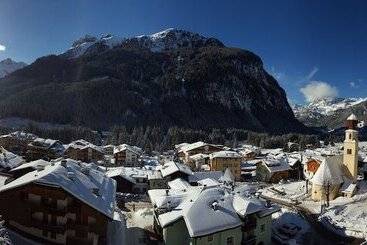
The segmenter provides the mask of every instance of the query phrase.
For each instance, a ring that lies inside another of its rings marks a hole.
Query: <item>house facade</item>
[[[49,160],[58,158],[62,156],[65,150],[65,149],[61,142],[57,140],[49,139],[37,138],[32,141],[32,142],[28,144],[26,154],[26,160],[29,161],[33,161],[38,159],[42,159]]]
[[[33,240],[49,244],[107,244],[108,238],[107,234],[109,223],[113,220],[115,197],[115,182],[102,176],[103,174],[95,170],[79,166],[77,162],[63,160],[62,161],[39,168],[6,184],[0,188],[0,211],[6,223],[6,226]]]
[[[38,137],[34,134],[17,131],[12,133],[5,135],[0,136],[0,146],[1,146],[7,150],[20,155],[25,155],[29,143],[30,143]]]
[[[241,179],[241,166],[242,156],[236,152],[232,151],[221,151],[210,154],[209,166],[211,171],[221,171],[223,172],[228,168],[234,176],[236,181],[242,180]]]
[[[90,162],[95,162],[102,161],[104,158],[104,152],[102,148],[84,140],[78,140],[69,144],[65,151],[64,155],[71,159],[78,160],[89,163]]]
[[[115,165],[117,166],[134,167],[139,165],[138,160],[141,154],[142,154],[141,150],[136,147],[130,146],[126,144],[122,144],[124,145],[116,146],[114,150],[114,155]]]

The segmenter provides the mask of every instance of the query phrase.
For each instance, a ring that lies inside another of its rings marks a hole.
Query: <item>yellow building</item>
[[[358,134],[357,127],[358,121],[355,115],[353,114],[348,117],[346,123],[347,129],[345,133],[344,150],[342,156],[338,156],[326,157],[320,165],[315,174],[311,180],[312,184],[312,190],[311,197],[313,201],[332,200],[341,194],[348,197],[353,196],[356,190],[356,185],[358,170]]]
[[[242,160],[242,156],[236,152],[232,151],[221,151],[210,154],[210,158],[209,163],[211,172],[212,171],[221,171],[223,172],[228,168],[234,176],[236,181],[242,180],[241,179],[241,170],[240,165]]]
[[[355,115],[353,113],[352,115],[348,117],[346,125],[347,126],[347,130],[345,132],[346,137],[345,138],[344,144],[343,163],[348,171],[348,177],[352,179],[354,182],[357,180],[358,160],[358,134],[357,127],[358,121]]]

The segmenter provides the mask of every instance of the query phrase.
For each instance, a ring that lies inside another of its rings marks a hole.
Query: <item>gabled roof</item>
[[[47,185],[61,188],[76,198],[109,217],[113,218],[115,206],[115,202],[116,182],[112,179],[107,177],[101,172],[95,169],[88,167],[89,165],[78,162],[71,159],[61,160],[47,165],[42,169],[35,170],[24,175],[1,187],[0,188],[0,192],[9,190],[32,183],[43,185]]]
[[[160,170],[163,177],[165,177],[172,174],[177,172],[181,172],[187,175],[192,175],[193,173],[190,168],[186,165],[176,162],[172,161],[168,161],[162,166]]]
[[[190,144],[185,144],[179,147],[179,152],[187,152],[195,149],[201,147],[206,146],[210,146],[215,147],[219,149],[223,147],[221,146],[215,145],[207,143],[200,141]]]
[[[263,160],[263,164],[268,170],[271,173],[286,171],[291,170],[291,168],[290,166],[284,158],[278,158],[280,159],[272,158],[268,158]]]
[[[240,218],[249,214],[256,213],[263,216],[269,215],[278,210],[275,206],[267,207],[264,202],[259,200],[242,196],[237,199],[236,195],[243,195],[239,193],[246,193],[239,191],[233,192],[228,189],[221,187],[192,186],[184,190],[176,189],[163,190],[165,189],[149,190],[148,193],[152,203],[158,214],[158,220],[161,227],[165,227],[183,218],[189,233],[190,237],[197,237],[215,233],[240,226],[242,222]]]
[[[126,150],[134,153],[138,155],[141,155],[142,153],[142,149],[138,147],[134,146],[131,146],[127,144],[122,144],[118,146],[115,146],[114,149],[113,154],[114,152],[114,154],[119,152],[124,151]]]
[[[190,237],[196,237],[214,233],[224,230],[234,228],[240,226],[242,222],[232,205],[233,197],[231,196],[226,196],[226,193],[222,190],[218,188],[211,188],[203,191],[195,201],[190,205],[184,207],[184,218]]]
[[[71,148],[83,150],[82,149],[90,148],[96,151],[103,153],[103,151],[102,147],[95,145],[83,139],[79,139],[79,140],[74,141],[69,144],[66,149]]]
[[[8,168],[12,169],[20,165],[24,162],[25,162],[23,158],[11,152],[4,149],[5,148],[0,148],[0,166],[3,168]]]
[[[38,159],[38,160],[33,161],[22,164],[19,166],[9,171],[12,172],[24,169],[29,168],[37,169],[38,166],[42,166],[44,167],[51,164],[51,162],[46,161],[42,159]]]
[[[217,151],[219,152],[215,152],[211,154],[210,153],[210,157],[211,159],[216,158],[242,158],[242,156],[238,153],[234,151]]]
[[[190,184],[186,181],[180,178],[177,178],[173,180],[168,182],[168,186],[172,189],[185,190],[190,187]]]
[[[321,164],[315,174],[311,180],[313,184],[320,185],[324,185],[329,184],[334,185],[338,185],[344,182],[344,175],[342,169],[342,157],[340,156],[335,156],[331,157],[326,157]]]

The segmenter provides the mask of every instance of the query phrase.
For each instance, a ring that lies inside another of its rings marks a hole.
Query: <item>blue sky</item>
[[[100,35],[110,33],[122,36],[130,36],[153,33],[171,27],[181,28],[218,38],[228,46],[235,46],[253,51],[261,57],[267,70],[276,77],[292,102],[301,103],[305,101],[302,88],[308,99],[319,96],[331,96],[352,97],[367,96],[367,1],[315,1],[311,0],[263,1],[193,1],[153,0],[142,1],[46,0],[29,1],[25,0],[0,0],[0,59],[10,57],[18,61],[32,62],[38,57],[49,54],[60,53],[67,49],[74,40],[86,34]],[[309,84],[315,85],[306,89]]]

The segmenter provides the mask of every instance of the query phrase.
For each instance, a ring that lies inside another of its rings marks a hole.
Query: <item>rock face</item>
[[[2,78],[11,73],[26,66],[27,64],[23,62],[16,62],[9,58],[6,59],[1,61],[0,62],[0,78]]]
[[[358,119],[362,121],[367,121],[367,115],[366,113],[367,109],[367,98],[337,98],[335,99],[325,99],[318,101],[313,102],[304,106],[297,105],[293,107],[294,113],[297,118],[306,125],[312,127],[322,127],[326,128],[330,130],[339,128],[344,126],[345,121],[348,116],[353,113],[357,115]]]
[[[295,119],[293,112],[287,101],[284,90],[278,85],[277,81],[264,70],[261,59],[251,52],[242,49],[226,47],[218,40],[182,30],[170,29],[153,35],[128,38],[118,38],[111,35],[106,35],[99,39],[87,36],[75,42],[69,50],[58,56],[54,55],[40,58],[30,65],[0,80],[0,117],[14,116],[55,123],[67,123],[105,129],[114,125],[141,126],[156,126],[167,127],[174,126],[205,129],[213,127],[220,128],[238,128],[275,133],[296,132],[304,132],[308,129]]]

